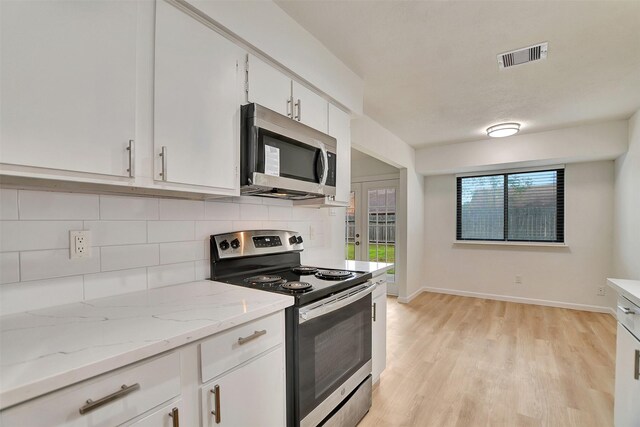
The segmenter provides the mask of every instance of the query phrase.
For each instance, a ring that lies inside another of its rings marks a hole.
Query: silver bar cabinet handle
[[[293,101],[293,97],[289,97],[287,100],[287,105],[286,109],[287,113],[287,117],[292,118],[293,116],[293,106],[292,108]]]
[[[373,316],[372,318],[375,323],[376,320],[377,304],[378,303],[373,303]]]
[[[129,140],[128,147],[127,146],[128,156],[129,167],[127,170],[128,173],[131,178],[135,177],[135,144],[134,140]]]
[[[179,427],[179,409],[178,407],[174,407],[170,413],[168,414],[172,419],[172,427]]]
[[[629,308],[618,305],[617,308],[623,312],[624,314],[628,315],[632,314],[631,315],[635,314],[635,312]]]
[[[166,146],[162,146],[161,151],[159,155],[162,159],[162,170],[160,174],[160,177],[161,175],[163,181],[167,181],[167,148]]]
[[[254,333],[246,337],[242,337],[238,338],[238,344],[241,345],[245,344],[257,338],[266,334],[267,332],[266,330],[262,330],[260,331],[254,331]]]
[[[86,404],[79,409],[79,414],[84,415],[100,407],[119,399],[124,397],[129,394],[140,389],[139,383],[134,384],[129,386],[125,385],[122,385],[120,390],[94,401],[91,399],[87,399]]]
[[[221,422],[220,401],[220,387],[219,385],[215,385],[213,389],[210,390],[211,393],[214,394],[214,410],[211,411],[211,414],[214,415],[215,419],[215,423],[218,424]]]
[[[299,98],[295,104],[294,105],[295,111],[298,114],[294,115],[294,120],[300,121],[301,119],[301,101]]]
[[[635,360],[634,379],[636,380],[640,380],[640,350],[635,350]]]

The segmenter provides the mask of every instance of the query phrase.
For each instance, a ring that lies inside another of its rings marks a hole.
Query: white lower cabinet
[[[284,373],[284,351],[282,345],[265,354],[205,384],[201,389],[202,413],[203,426],[209,427],[222,426],[271,426],[276,427],[285,425],[285,403],[283,399],[285,394]]]
[[[384,277],[386,273],[371,280],[378,283],[372,296],[372,375],[374,383],[380,380],[380,376],[386,366],[386,323],[387,300],[386,301],[387,285],[386,280]]]
[[[0,412],[0,427],[110,427],[121,425],[140,427],[168,427],[201,425],[206,426],[284,426],[286,409],[284,335],[284,311],[243,324],[145,361],[130,365],[20,404]],[[203,365],[206,373],[215,373],[208,382],[200,381]]]
[[[617,330],[616,367],[615,386],[615,398],[614,421],[616,427],[636,427],[640,426],[640,341],[633,336],[624,326],[618,323]]]

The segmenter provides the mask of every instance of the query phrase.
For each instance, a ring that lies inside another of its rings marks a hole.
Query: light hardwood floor
[[[359,427],[382,426],[590,426],[604,427],[613,425],[613,403],[616,324],[612,315],[431,293],[424,293],[407,305],[397,303],[395,298],[388,298],[387,367],[374,391],[372,408]]]

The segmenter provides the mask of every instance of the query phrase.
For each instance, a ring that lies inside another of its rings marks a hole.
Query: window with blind
[[[457,177],[457,240],[513,241],[522,242],[549,242],[560,243],[564,242],[564,169],[549,170],[462,177]]]

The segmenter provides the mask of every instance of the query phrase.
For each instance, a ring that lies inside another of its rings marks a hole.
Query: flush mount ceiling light
[[[520,124],[515,122],[511,123],[505,123],[499,124],[489,127],[486,131],[488,136],[496,138],[497,137],[505,137],[513,135],[519,132]]]

